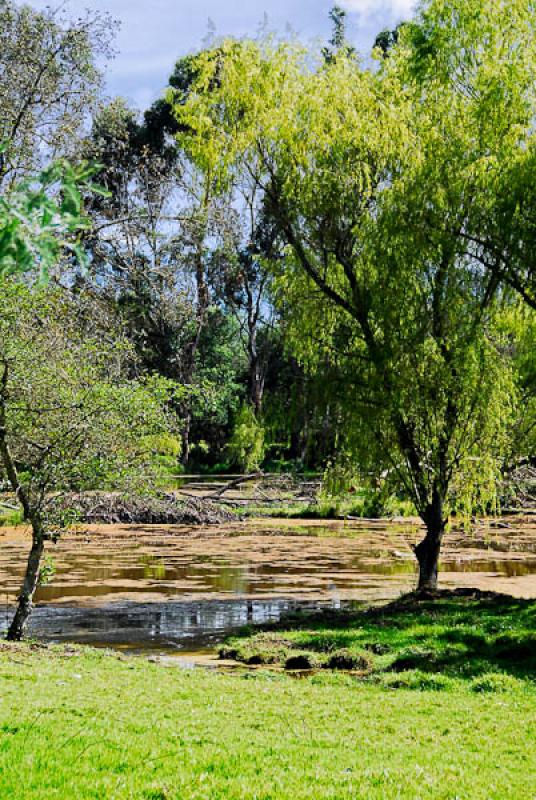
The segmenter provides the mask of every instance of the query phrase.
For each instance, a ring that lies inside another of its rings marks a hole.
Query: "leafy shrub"
[[[447,690],[452,687],[453,683],[452,679],[442,674],[422,672],[418,670],[409,670],[395,674],[386,672],[377,678],[378,683],[388,689],[405,689],[423,691],[440,691]]]
[[[253,410],[249,404],[244,404],[237,415],[234,428],[228,447],[229,452],[232,462],[244,472],[251,472],[258,469],[264,458],[265,446],[265,434],[264,429],[255,416]]]
[[[355,670],[370,671],[372,668],[372,659],[367,654],[361,653],[356,653],[348,649],[340,649],[333,652],[322,666],[327,669],[340,670]]]
[[[286,660],[284,666],[286,670],[304,670],[311,669],[316,666],[316,662],[312,654],[306,653],[299,653],[289,656]]]

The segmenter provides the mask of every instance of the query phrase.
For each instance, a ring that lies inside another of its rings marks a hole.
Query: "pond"
[[[220,641],[225,634],[247,624],[261,624],[298,608],[341,607],[351,603],[389,599],[414,587],[416,576],[411,544],[420,538],[419,526],[413,522],[319,523],[264,519],[208,529],[176,526],[96,526],[68,535],[47,550],[56,570],[50,585],[39,587],[29,632],[47,641],[72,641],[135,651],[200,652]],[[441,580],[444,586],[475,586],[527,597],[536,596],[536,526],[517,520],[504,529],[481,528],[468,535],[452,532],[445,543]],[[0,628],[6,627],[20,583],[29,542],[28,534],[20,529],[0,529]]]

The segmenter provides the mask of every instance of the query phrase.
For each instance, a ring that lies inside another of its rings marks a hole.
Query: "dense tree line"
[[[428,0],[412,20],[377,36],[372,67],[363,63],[347,39],[344,11],[334,7],[332,40],[319,49],[269,38],[222,41],[178,61],[161,98],[142,113],[119,98],[103,101],[99,65],[111,52],[110,19],[98,13],[73,22],[52,11],[41,13],[0,0],[0,269],[3,308],[0,365],[0,446],[3,468],[33,528],[36,554],[13,633],[22,631],[36,584],[44,541],[64,524],[46,508],[50,492],[129,484],[142,473],[152,480],[187,469],[327,469],[326,484],[334,493],[356,483],[381,499],[393,494],[411,502],[427,528],[417,551],[421,589],[435,588],[441,542],[451,513],[491,509],[504,474],[535,454],[534,311],[536,307],[535,239],[535,13],[528,0],[514,0],[507,7],[492,0]]]

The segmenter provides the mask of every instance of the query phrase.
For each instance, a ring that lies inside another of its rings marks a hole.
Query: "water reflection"
[[[110,526],[94,529],[91,535],[69,535],[48,550],[57,565],[52,584],[39,588],[30,632],[49,640],[75,641],[134,648],[201,648],[246,623],[263,623],[299,607],[314,608],[344,604],[353,601],[372,601],[391,598],[415,586],[416,564],[411,548],[419,534],[415,527],[398,525],[320,527],[298,526],[285,530],[264,530],[257,522],[257,528],[231,527],[225,533],[161,526]],[[497,551],[498,544],[509,545],[509,540],[491,540],[494,548],[480,540],[459,537],[446,546],[442,569],[445,585],[471,585],[511,592],[525,580],[524,597],[536,595],[536,562],[533,548],[536,536],[525,536],[526,553]],[[0,533],[0,604],[13,603],[21,582],[29,539]],[[0,628],[8,617],[0,612]]]
[[[284,599],[262,600],[232,600],[188,602],[144,603],[127,602],[92,608],[80,608],[69,606],[40,605],[35,608],[30,622],[29,633],[46,641],[57,642],[69,642],[116,647],[133,652],[151,650],[166,651],[185,650],[189,652],[202,649],[215,644],[227,633],[249,624],[259,624],[279,620],[281,616],[298,609],[316,610],[321,607],[341,607],[340,600],[335,599],[324,602],[302,603]],[[5,627],[0,622],[0,631]]]
[[[379,560],[314,554],[309,557],[305,554],[296,563],[279,561],[259,563],[232,563],[220,557],[198,559],[190,554],[183,556],[185,563],[176,563],[176,557],[170,553],[167,558],[140,554],[137,558],[131,554],[121,557],[103,553],[103,562],[97,566],[79,554],[74,563],[66,556],[65,563],[59,564],[53,582],[38,589],[35,601],[42,602],[92,597],[99,598],[128,593],[159,595],[170,598],[211,593],[239,595],[262,595],[275,593],[306,594],[310,591],[329,591],[332,585],[343,591],[353,590],[366,585],[373,578],[402,578],[404,586],[416,576],[416,564],[412,558]],[[468,559],[443,561],[439,567],[443,573],[482,573],[511,578],[536,574],[536,559],[522,560]]]

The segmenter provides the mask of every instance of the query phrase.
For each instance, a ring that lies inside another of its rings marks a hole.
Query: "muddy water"
[[[229,631],[248,623],[265,623],[299,607],[341,606],[351,602],[392,598],[415,586],[415,564],[411,547],[422,535],[417,522],[319,523],[273,520],[206,529],[175,526],[96,526],[64,537],[59,544],[48,547],[57,570],[50,584],[39,588],[30,632],[47,640],[85,642],[134,650],[197,651],[213,644]],[[469,535],[450,533],[445,543],[441,579],[444,586],[478,586],[525,597],[536,597],[536,525],[527,519],[507,521],[508,527],[481,527]],[[5,626],[22,577],[29,540],[27,531],[0,529],[0,628]]]

